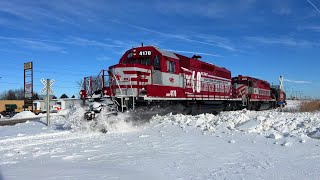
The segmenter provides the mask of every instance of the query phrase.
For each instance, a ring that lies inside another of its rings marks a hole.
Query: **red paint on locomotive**
[[[118,64],[110,67],[109,69],[112,74],[116,74],[116,78],[118,82],[111,82],[113,91],[115,95],[124,95],[123,88],[133,88],[131,95],[139,96],[142,88],[145,92],[144,97],[150,99],[154,98],[156,99],[160,97],[176,99],[201,99],[205,98],[210,99],[230,99],[232,94],[231,83],[231,72],[228,70],[199,60],[195,58],[191,58],[167,51],[151,46],[147,46],[143,47],[139,47],[128,50],[121,58]]]

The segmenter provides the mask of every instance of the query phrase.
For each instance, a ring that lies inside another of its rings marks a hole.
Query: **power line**
[[[57,72],[52,71],[48,71],[34,70],[34,72],[37,72],[41,74],[57,74]],[[64,76],[68,75],[69,76],[85,76],[85,74],[83,73],[79,74],[81,73],[77,74],[79,73],[72,73],[68,72],[68,73],[63,74]]]
[[[52,70],[52,69],[56,70],[65,71],[71,71],[69,70],[75,68],[73,67],[63,68],[49,67],[39,66],[35,66],[42,69],[48,69]],[[81,70],[81,72],[85,72],[92,73],[92,71],[86,70]]]
[[[23,83],[17,83],[5,82],[1,81],[3,82],[0,82],[2,84],[10,84],[23,85]]]

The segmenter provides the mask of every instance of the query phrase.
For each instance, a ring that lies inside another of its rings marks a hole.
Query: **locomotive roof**
[[[155,46],[150,46],[153,47],[163,55],[169,57],[176,59],[180,60],[179,59],[173,52],[172,54],[172,52],[161,49]]]
[[[200,60],[201,59],[194,59],[180,54],[174,53],[173,52],[162,49],[160,49],[160,48],[156,46],[151,45],[149,46],[142,46],[133,48],[133,49],[138,48],[145,47],[149,47],[153,48],[163,55],[164,56],[165,56],[179,60],[182,60],[183,58],[195,60],[193,61],[199,61],[201,63],[206,64],[217,67],[217,68],[221,68],[221,70],[230,71],[226,69],[226,68],[218,66],[214,64]]]
[[[250,79],[254,81],[258,81],[267,83],[271,84],[269,82],[261,79],[255,78],[250,76],[246,76],[240,75],[238,76],[242,78],[245,78]],[[238,77],[234,77],[234,78],[238,78]]]

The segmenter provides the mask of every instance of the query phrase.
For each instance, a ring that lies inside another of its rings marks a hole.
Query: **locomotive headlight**
[[[147,90],[144,88],[143,87],[140,91],[140,95],[146,95],[147,94]]]

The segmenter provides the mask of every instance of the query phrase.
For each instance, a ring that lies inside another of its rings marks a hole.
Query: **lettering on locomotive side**
[[[170,90],[170,92],[165,94],[167,95],[165,96],[170,97],[176,97],[177,95],[177,94],[176,90]]]
[[[192,75],[184,74],[184,77],[186,81],[186,87],[188,88],[192,88],[193,92],[195,92],[200,93],[201,91],[201,72],[197,72],[197,74],[194,70],[192,73]]]
[[[223,92],[227,93],[230,92],[231,88],[231,85],[225,84],[217,84],[209,83],[211,84],[205,83],[203,84],[202,85],[202,89],[203,91],[216,92]]]
[[[191,81],[192,77],[193,76],[186,74],[184,74],[184,77],[186,81],[186,85],[187,87],[191,87],[191,83],[192,79]]]
[[[270,91],[268,90],[259,89],[259,95],[264,96],[270,96]]]
[[[202,76],[208,76],[208,73],[202,72],[198,72],[192,71],[192,74],[184,74],[186,88],[192,88],[193,93],[197,92],[198,93],[202,92],[200,91],[219,92],[230,92],[231,88],[231,82],[220,80],[204,77]]]

